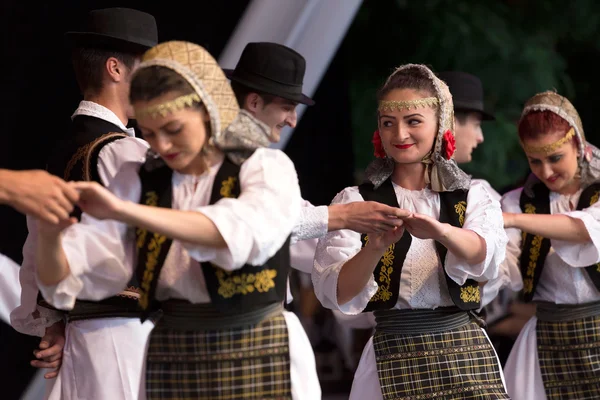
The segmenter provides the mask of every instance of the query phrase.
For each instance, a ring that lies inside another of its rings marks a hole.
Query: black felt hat
[[[110,50],[134,53],[141,53],[158,44],[158,37],[156,21],[152,15],[141,11],[127,8],[107,8],[91,11],[88,15],[84,27],[81,31],[70,31],[65,34],[66,43],[72,47],[90,47],[105,48]]]
[[[313,105],[314,101],[302,93],[302,88],[306,65],[304,57],[295,51],[280,44],[268,42],[256,42],[247,44],[243,51],[238,63],[234,70],[224,69],[225,73],[230,80],[241,84],[249,88],[299,103]]]
[[[481,113],[483,120],[495,120],[495,118],[490,112],[486,111],[484,104],[484,96],[483,87],[480,79],[473,75],[464,72],[454,71],[439,72],[437,76],[448,85],[453,101],[455,111],[475,111]]]

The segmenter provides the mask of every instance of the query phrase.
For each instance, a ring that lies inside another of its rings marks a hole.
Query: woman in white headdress
[[[509,395],[517,400],[576,399],[600,399],[600,273],[600,205],[597,201],[600,194],[600,151],[586,141],[579,115],[568,99],[550,91],[535,95],[526,102],[518,128],[518,134],[532,172],[523,187],[506,194],[501,201],[509,240],[506,263],[522,281],[524,301],[536,304],[538,313],[523,328],[511,352],[505,368]]]
[[[41,223],[38,250],[38,281],[45,299],[60,309],[71,308],[75,298],[97,300],[117,294],[134,274],[140,283],[139,301],[142,319],[150,317],[160,308],[162,315],[150,337],[146,360],[146,396],[151,399],[198,399],[275,398],[312,399],[321,397],[310,344],[296,316],[283,310],[289,261],[289,237],[300,214],[300,192],[293,163],[280,151],[267,148],[269,129],[249,114],[240,110],[224,73],[206,50],[192,43],[175,41],[160,44],[148,51],[132,79],[130,97],[139,127],[152,149],[138,161],[123,165],[108,190],[94,183],[80,182],[75,184],[80,191],[80,206],[84,212],[81,222],[61,232]]]
[[[507,399],[499,363],[491,344],[472,312],[481,306],[480,284],[498,277],[499,266],[504,257],[506,240],[500,207],[483,185],[471,181],[452,159],[454,148],[452,99],[447,87],[426,66],[409,64],[398,68],[388,79],[378,94],[378,128],[373,137],[376,159],[367,170],[367,181],[360,186],[345,188],[332,203],[373,200],[404,209],[403,226],[390,233],[363,235],[347,230],[329,233],[318,245],[313,272],[313,281],[318,298],[324,306],[350,315],[374,310],[377,325],[375,333],[364,349],[354,380],[351,399],[411,399],[424,398]]]

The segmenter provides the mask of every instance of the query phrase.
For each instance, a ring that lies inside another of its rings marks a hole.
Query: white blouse
[[[491,197],[485,186],[477,182],[472,182],[468,197],[464,228],[474,231],[484,239],[486,244],[486,256],[484,261],[478,264],[472,265],[448,252],[446,257],[445,268],[447,275],[461,286],[469,278],[481,282],[496,278],[500,264],[504,258],[507,239],[503,227],[503,221],[499,203]],[[337,301],[337,282],[340,271],[344,264],[361,249],[361,234],[348,230],[332,231],[319,241],[312,274],[316,295],[325,307],[339,310],[348,315],[360,313],[366,306],[379,287],[372,276],[361,292],[345,305],[339,305]],[[424,240],[413,237],[402,269],[399,294],[396,309],[434,309],[438,307],[454,305],[447,290],[446,279],[433,240]],[[439,218],[440,202],[439,194],[428,189],[417,191],[411,191],[394,184],[394,188],[399,206],[410,211]],[[340,192],[333,201],[333,204],[341,204],[364,200],[356,187],[349,187]]]
[[[301,200],[297,176],[292,162],[282,151],[270,149],[259,149],[242,165],[239,176],[242,193],[237,199],[225,198],[213,205],[208,205],[214,179],[222,161],[200,176],[184,175],[174,172],[172,179],[173,189],[172,209],[197,211],[203,213],[217,226],[227,245],[223,250],[177,241],[173,241],[159,278],[156,295],[158,300],[173,298],[188,300],[193,303],[208,303],[210,299],[205,284],[200,262],[211,262],[226,270],[240,269],[244,264],[261,265],[274,255],[292,231],[300,216]],[[135,269],[135,239],[134,230],[123,223],[110,220],[100,221],[84,213],[81,222],[64,231],[63,246],[70,268],[70,274],[57,285],[45,286],[38,283],[45,298],[56,307],[62,309],[71,309],[76,298],[87,300],[98,300],[115,295],[125,288]],[[141,163],[131,162],[123,166],[108,188],[122,199],[138,203],[142,192],[138,173]]]
[[[551,191],[550,198],[550,206],[551,214],[562,214],[581,220],[584,224],[592,240],[590,243],[578,243],[556,240],[551,240],[551,246],[532,301],[545,301],[560,304],[581,304],[600,300],[600,293],[595,287],[586,271],[581,268],[600,262],[600,202],[595,204],[581,211],[574,211],[583,190],[579,190],[575,194],[566,196]],[[515,280],[522,287],[521,275],[519,271],[519,260],[521,253],[521,244],[522,236],[520,230],[512,228],[507,230],[509,241],[506,258],[506,268],[515,287]],[[504,195],[501,201],[503,211],[511,213],[522,213],[520,206],[521,187]]]

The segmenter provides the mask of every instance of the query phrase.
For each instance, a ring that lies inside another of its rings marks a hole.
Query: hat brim
[[[107,48],[117,51],[123,51],[135,53],[143,53],[158,44],[141,39],[135,39],[129,40],[122,38],[108,35],[89,32],[67,32],[65,35],[65,43],[69,48],[94,46],[98,47]]]
[[[456,102],[455,101],[454,106],[455,111],[475,112],[479,113],[484,121],[492,121],[496,120],[495,116],[493,114],[482,109],[472,107],[463,105],[460,104],[460,102]]]
[[[276,96],[292,101],[306,105],[311,106],[315,104],[315,101],[309,97],[303,94],[292,94],[277,90],[278,89],[274,87],[270,88],[263,85],[259,85],[251,81],[247,80],[234,76],[234,69],[223,69],[226,76],[229,80],[237,82],[249,88],[272,95]]]

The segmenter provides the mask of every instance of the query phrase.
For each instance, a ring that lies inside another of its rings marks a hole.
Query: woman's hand
[[[79,199],[78,204],[82,211],[90,215],[95,218],[102,220],[107,219],[118,219],[119,216],[124,208],[125,202],[117,197],[107,189],[96,182],[76,182],[72,184],[79,193]]]
[[[420,239],[432,239],[438,241],[444,239],[447,235],[451,226],[446,223],[442,223],[436,219],[426,215],[415,213],[403,219],[405,229],[413,236]]]
[[[365,247],[369,249],[378,251],[382,252],[388,249],[390,245],[395,243],[400,240],[404,232],[404,226],[397,226],[383,233],[373,233],[368,235],[368,242]]]

